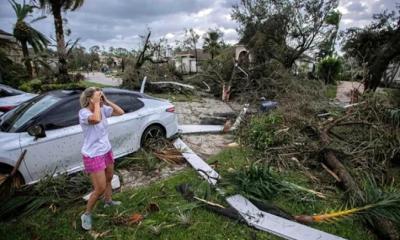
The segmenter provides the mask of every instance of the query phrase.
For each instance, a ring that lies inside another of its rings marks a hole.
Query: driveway
[[[341,103],[343,103],[347,104],[351,102],[351,90],[356,89],[361,93],[365,92],[364,91],[364,87],[362,83],[358,82],[344,81],[340,81],[338,84],[337,88],[336,99],[338,101]]]
[[[121,85],[122,83],[122,79],[120,78],[110,76],[106,76],[104,73],[100,72],[91,72],[89,73],[84,73],[85,78],[87,81],[101,84],[111,86],[117,87]]]

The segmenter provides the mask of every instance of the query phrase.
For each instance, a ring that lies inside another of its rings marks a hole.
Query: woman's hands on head
[[[109,105],[109,101],[105,94],[103,93],[105,92],[101,92],[102,94],[102,99],[104,103],[104,104]]]
[[[91,101],[93,104],[100,103],[101,101],[102,96],[102,92],[100,91],[96,91],[93,96],[92,95]]]

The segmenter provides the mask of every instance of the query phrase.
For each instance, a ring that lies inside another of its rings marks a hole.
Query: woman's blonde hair
[[[90,100],[93,96],[96,91],[101,91],[101,89],[97,87],[87,87],[82,93],[80,97],[80,104],[82,108],[88,107],[90,103]]]

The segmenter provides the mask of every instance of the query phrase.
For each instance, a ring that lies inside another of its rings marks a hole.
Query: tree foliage
[[[203,46],[203,50],[206,52],[210,53],[211,57],[211,59],[215,59],[213,58],[218,55],[225,44],[222,38],[223,37],[223,33],[217,29],[209,29],[209,30],[203,37],[204,41]]]
[[[340,59],[338,57],[334,56],[328,56],[324,58],[318,63],[317,69],[319,77],[323,79],[325,83],[325,84],[334,83],[340,72],[342,67],[342,63]]]
[[[83,5],[84,0],[32,0],[37,3],[39,8],[48,10],[52,14],[54,18],[55,31],[56,35],[57,47],[57,52],[59,61],[58,68],[59,66],[58,73],[58,81],[61,83],[66,83],[70,81],[68,73],[67,56],[67,47],[65,42],[62,12],[70,11],[74,11]]]
[[[338,0],[284,0],[280,1],[270,0],[241,0],[239,4],[233,7],[232,17],[240,24],[239,31],[241,38],[240,42],[247,45],[253,53],[256,62],[263,63],[271,59],[276,60],[287,68],[291,68],[297,59],[299,59],[303,54],[316,51],[321,43],[334,31],[334,26],[326,21],[332,12],[338,5]]]
[[[16,15],[17,19],[13,29],[13,35],[21,45],[23,54],[25,67],[29,78],[32,78],[32,66],[29,52],[28,48],[28,44],[31,46],[35,53],[42,51],[46,48],[47,44],[49,44],[49,40],[41,33],[26,22],[26,18],[33,12],[34,6],[23,3],[24,4],[20,4],[13,0],[10,1],[10,3]],[[39,17],[31,21],[31,23],[40,20],[44,17]]]
[[[343,40],[344,44],[343,49],[346,52],[347,56],[356,59],[359,65],[362,66],[366,63],[368,72],[365,77],[365,88],[371,90],[376,90],[380,83],[382,78],[390,63],[398,59],[400,55],[400,6],[398,6],[397,11],[385,12],[373,15],[373,22],[363,28],[351,28],[345,31]]]

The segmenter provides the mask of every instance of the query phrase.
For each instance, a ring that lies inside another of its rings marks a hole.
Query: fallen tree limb
[[[195,91],[195,87],[191,85],[181,83],[177,82],[170,81],[166,81],[152,82],[149,81],[145,84],[147,85],[146,87],[147,91],[154,92],[155,92],[176,91],[182,93],[194,92]]]
[[[328,132],[334,127],[340,124],[344,120],[348,118],[351,114],[351,110],[347,114],[342,117],[332,121],[319,131],[320,137],[320,141],[322,146],[324,158],[324,163],[340,180],[341,186],[345,189],[348,194],[352,194],[354,196],[360,201],[364,201],[365,195],[351,175],[349,173],[345,167],[337,158],[334,151],[332,149],[326,148],[330,143],[330,138]],[[395,240],[400,239],[400,235],[397,230],[395,224],[389,220],[376,217],[373,217],[372,219],[374,226],[372,226],[376,233],[383,239]]]

